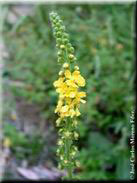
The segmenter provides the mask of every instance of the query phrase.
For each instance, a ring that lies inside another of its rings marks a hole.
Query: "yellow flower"
[[[75,116],[79,116],[80,114],[78,107],[79,103],[86,103],[86,101],[82,99],[87,96],[85,92],[78,92],[79,86],[83,86],[85,85],[85,81],[83,77],[80,74],[80,72],[78,66],[75,66],[75,70],[72,74],[68,68],[69,65],[66,63],[62,66],[66,69],[64,72],[64,77],[61,76],[58,80],[54,82],[54,86],[56,87],[56,92],[59,93],[59,99],[55,112],[56,114],[57,112],[61,119],[69,116],[72,118]],[[57,120],[57,126],[59,126],[60,120]]]
[[[62,107],[63,103],[63,101],[61,100],[59,100],[57,106],[55,110],[55,113],[59,112]]]
[[[80,71],[76,70],[71,74],[72,73],[68,70],[65,71],[65,76],[67,79],[70,79],[70,81],[68,80],[67,83],[68,85],[73,86],[75,83],[79,85],[77,86],[83,86],[81,87],[85,86],[85,79],[80,75]]]
[[[60,83],[59,87],[56,89],[56,92],[62,94],[66,93],[66,92],[68,88],[66,84],[67,83]]]
[[[59,87],[63,84],[64,78],[62,77],[60,78],[56,81],[53,83],[54,87]]]
[[[71,72],[68,70],[66,70],[65,73],[65,77],[68,79],[72,78],[71,77]]]
[[[67,112],[68,110],[68,105],[66,105],[61,108],[61,112]]]
[[[70,92],[70,96],[69,94],[70,98],[74,98],[76,96],[76,92]]]
[[[80,92],[79,91],[78,96],[82,98],[85,97],[86,97],[86,93],[84,92]]]
[[[78,87],[74,82],[74,80],[70,79],[68,80],[66,80],[66,84],[71,87],[78,88]]]

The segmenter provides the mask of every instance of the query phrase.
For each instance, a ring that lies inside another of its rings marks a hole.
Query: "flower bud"
[[[71,132],[67,131],[65,133],[64,131],[64,136],[68,138],[69,136],[70,138]]]
[[[61,50],[60,52],[59,50],[57,54],[59,55],[57,56],[59,56],[63,55],[62,54]]]
[[[59,29],[60,25],[61,27],[60,23],[57,22],[56,25]]]
[[[57,32],[58,31],[58,27],[56,27],[53,29]]]
[[[63,156],[61,154],[60,159],[63,160]]]
[[[66,160],[64,160],[64,163],[67,164],[69,162]]]
[[[73,60],[74,59],[74,55],[73,54],[69,54],[69,59]]]
[[[75,150],[74,152],[73,150],[71,153],[71,156],[75,156],[76,154]]]
[[[57,37],[60,37],[61,36],[61,32],[59,31],[56,33]]]
[[[61,121],[61,119],[59,117],[56,121],[56,125],[59,126]]]
[[[62,39],[61,41],[61,38],[57,38],[57,43],[61,43]]]
[[[59,44],[56,44],[57,49],[59,46]]]
[[[63,76],[64,72],[62,71],[60,71],[59,74],[59,76]]]
[[[58,16],[57,15],[55,19],[58,21],[60,20],[60,17]]]
[[[74,53],[74,48],[72,47],[70,47],[69,50],[71,53]]]
[[[77,120],[74,120],[73,123],[74,126],[76,127],[78,124]]]
[[[65,45],[60,45],[60,48],[63,49],[65,48]]]
[[[77,161],[75,163],[77,167],[80,167],[80,163],[81,162]]]
[[[64,63],[63,65],[63,69],[64,67],[65,69],[69,67],[69,64],[68,63]]]
[[[74,67],[75,70],[79,70],[79,67],[77,66]]]
[[[73,46],[70,44],[72,43],[68,43],[67,45],[68,49]]]
[[[58,20],[59,23],[62,24],[62,20]]]
[[[64,144],[62,140],[59,140],[58,142],[58,146],[59,144],[60,146]]]
[[[77,140],[79,136],[80,135],[76,132],[74,132],[74,138]]]
[[[60,30],[65,31],[65,26],[61,26],[60,29]]]
[[[66,44],[70,41],[67,39],[63,39],[63,43]]]

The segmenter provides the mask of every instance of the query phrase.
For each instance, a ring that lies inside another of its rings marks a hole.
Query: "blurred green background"
[[[5,137],[9,138],[11,142],[10,148],[12,155],[20,165],[21,161],[25,159],[29,167],[39,163],[44,164],[48,163],[51,166],[57,167],[56,149],[57,135],[57,130],[55,126],[55,121],[57,117],[54,111],[57,101],[57,95],[53,86],[53,81],[57,79],[60,67],[57,63],[57,57],[55,43],[49,19],[49,12],[53,10],[57,12],[63,19],[72,44],[75,48],[79,66],[82,74],[86,80],[87,103],[79,108],[82,114],[79,119],[79,127],[80,137],[77,143],[79,150],[79,154],[78,158],[82,166],[74,171],[82,180],[129,180],[130,164],[130,146],[129,142],[130,134],[130,117],[131,109],[134,104],[134,86],[133,88],[134,77],[134,4],[79,4],[75,5],[67,4],[53,4],[29,5],[31,13],[30,12],[26,15],[21,15],[13,9],[18,5],[8,5],[4,6],[8,9],[8,14],[12,12],[16,16],[15,21],[9,21],[8,15],[4,25],[4,40],[8,52],[3,73],[5,98],[4,106],[4,127]]]

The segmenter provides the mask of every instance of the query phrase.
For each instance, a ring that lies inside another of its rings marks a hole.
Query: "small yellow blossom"
[[[66,70],[65,73],[65,77],[68,79],[70,79],[71,75],[71,72],[68,70]]]
[[[61,112],[67,112],[69,108],[68,109],[68,105],[66,105],[61,108]]]

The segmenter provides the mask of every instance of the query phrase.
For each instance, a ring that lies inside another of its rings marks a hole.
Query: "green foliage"
[[[128,141],[130,136],[129,118],[134,99],[133,85],[134,73],[134,69],[133,65],[134,55],[133,51],[134,49],[133,39],[134,33],[133,21],[134,15],[134,6],[130,4],[120,5],[111,4],[107,5],[63,5],[41,5],[35,6],[35,11],[33,16],[28,16],[21,21],[19,17],[19,21],[16,25],[11,25],[7,22],[5,28],[4,37],[11,57],[7,64],[5,72],[8,71],[10,75],[10,80],[17,80],[24,84],[24,87],[19,87],[11,86],[15,96],[19,96],[25,100],[39,105],[42,115],[44,119],[54,123],[55,119],[54,111],[57,99],[52,83],[56,79],[57,73],[59,69],[56,65],[56,61],[55,42],[53,38],[48,15],[51,10],[56,10],[65,21],[66,26],[70,35],[70,40],[76,51],[76,56],[82,73],[87,79],[87,83],[85,91],[88,93],[87,98],[87,104],[81,107],[82,116],[81,116],[79,132],[80,132],[79,148],[80,150],[79,159],[81,163],[81,168],[75,170],[81,179],[107,180],[114,179],[129,179],[129,160],[130,158]],[[24,143],[26,137],[20,137]]]
[[[31,136],[28,136],[24,135],[24,133],[16,129],[16,127],[11,124],[7,123],[5,123],[4,126],[3,131],[4,129],[4,134],[5,138],[6,138],[10,139],[11,145],[11,149],[17,159],[25,159],[25,158],[29,159],[32,164],[38,157],[38,156],[41,152],[44,146],[44,142],[40,135],[39,134],[35,134]]]

